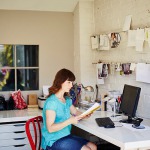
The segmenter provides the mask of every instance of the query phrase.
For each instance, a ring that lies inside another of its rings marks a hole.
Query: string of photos
[[[144,42],[148,42],[149,48],[150,46],[150,28],[148,27],[143,28],[138,28],[133,30],[129,29],[131,28],[131,21],[132,17],[133,16],[129,15],[127,17],[126,15],[125,22],[123,28],[121,32],[127,32],[128,36],[127,43],[127,47],[135,47],[135,50],[142,53],[143,49]],[[118,47],[121,41],[121,39],[120,32],[111,32],[113,33],[106,34],[102,34],[94,35],[90,37],[91,39],[91,45],[92,49],[101,50],[111,50],[109,49]]]
[[[107,78],[110,73],[112,75],[116,73],[114,72],[118,72],[121,75],[128,75],[132,74],[133,71],[135,71],[136,79],[136,81],[148,83],[150,83],[150,64],[146,63],[123,63],[119,62],[113,63],[114,62],[109,63],[98,61],[100,62],[96,63],[97,75],[97,80],[99,84],[104,84],[104,78]]]

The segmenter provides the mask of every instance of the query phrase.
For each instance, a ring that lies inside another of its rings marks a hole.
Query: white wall
[[[0,27],[0,44],[39,44],[39,81],[40,91],[32,91],[29,93],[36,93],[41,96],[42,90],[42,85],[48,85],[52,84],[55,75],[58,70],[62,68],[67,68],[74,71],[74,58],[73,51],[74,53],[73,40],[73,13],[53,12],[28,11],[0,10],[0,16],[1,20]],[[29,92],[23,92],[26,100],[26,96]],[[0,94],[4,94],[6,92],[1,92]]]
[[[143,28],[147,26],[150,27],[150,0],[125,0],[127,1],[119,0],[94,0],[94,6],[92,10],[92,3],[93,2],[80,0],[79,4],[79,8],[80,26],[78,30],[80,31],[80,37],[83,39],[88,39],[85,41],[80,39],[80,50],[81,54],[80,61],[80,65],[82,70],[80,76],[81,82],[87,84],[96,84],[95,79],[94,81],[96,75],[95,68],[96,67],[93,63],[97,62],[101,60],[105,62],[138,62],[142,61],[145,62],[149,62],[150,54],[150,48],[147,43],[144,43],[144,51],[141,53],[135,51],[135,48],[127,47],[127,32],[121,32],[124,22],[126,15],[132,15],[132,28],[134,29],[138,27]],[[147,118],[150,118],[149,110],[150,106],[150,84],[140,82],[136,82],[135,77],[135,72],[131,75],[124,75],[120,76],[117,72],[113,75],[109,75],[109,77],[105,79],[105,85],[99,85],[100,92],[104,91],[113,90],[119,90],[122,92],[124,84],[129,84],[142,87],[141,95],[138,107],[137,115],[143,116]],[[120,45],[116,48],[109,51],[101,51],[91,50],[90,45],[90,36],[94,34],[107,33],[111,32],[120,32],[121,36],[121,41]],[[93,18],[89,19],[89,23],[85,20],[86,16],[90,17],[89,11],[91,14],[94,8],[95,26],[95,31],[89,26],[93,23]],[[86,7],[87,5],[91,6],[90,10]],[[85,30],[88,25],[89,27],[85,32]]]
[[[95,73],[94,74],[94,69],[92,63],[92,62],[94,55],[92,49],[91,51],[90,38],[88,38],[92,35],[95,29],[94,28],[94,21],[93,12],[94,14],[93,0],[80,0],[78,4],[75,9],[74,14],[74,32],[74,41],[75,47],[74,51],[75,55],[74,56],[75,62],[74,66],[75,70],[75,73],[77,77],[77,81],[78,83],[81,82],[84,86],[91,85],[95,85],[95,77],[93,77]]]

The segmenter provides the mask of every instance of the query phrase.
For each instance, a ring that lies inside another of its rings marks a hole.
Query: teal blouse
[[[59,139],[70,134],[71,129],[71,125],[69,125],[62,129],[58,131],[50,133],[51,132],[48,132],[46,125],[46,110],[51,110],[55,111],[56,115],[56,117],[54,123],[58,123],[63,122],[69,118],[70,118],[70,107],[72,104],[72,102],[70,98],[68,97],[64,98],[66,99],[66,103],[62,103],[56,96],[55,94],[54,94],[47,98],[47,99],[44,105],[44,107],[42,113],[43,119],[42,136],[42,148],[45,149],[46,149],[46,146],[52,146],[53,143]]]

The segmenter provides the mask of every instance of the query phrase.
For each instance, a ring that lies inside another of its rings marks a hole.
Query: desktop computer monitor
[[[141,89],[140,87],[130,86],[132,85],[127,85],[125,84],[124,86],[123,93],[121,97],[121,103],[120,108],[121,112],[127,116],[128,116],[128,119],[122,120],[120,120],[120,122],[127,123],[133,123],[133,120],[136,114],[136,112],[137,108],[140,95]]]

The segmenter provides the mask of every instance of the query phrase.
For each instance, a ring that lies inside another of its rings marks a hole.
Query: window
[[[39,90],[39,45],[11,45],[4,44],[0,45],[0,91],[14,91],[19,89],[23,91],[32,90]]]

